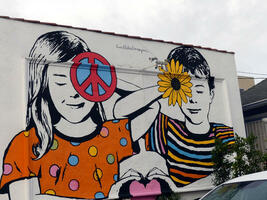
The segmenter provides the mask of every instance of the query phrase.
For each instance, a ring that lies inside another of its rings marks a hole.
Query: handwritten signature
[[[146,52],[144,53],[149,53],[149,51],[148,50],[135,47],[133,45],[129,45],[123,44],[122,45],[116,44],[116,48],[118,48],[128,50],[138,51],[138,52],[142,53]]]

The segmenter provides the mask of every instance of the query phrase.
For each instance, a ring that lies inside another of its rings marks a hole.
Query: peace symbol
[[[90,101],[97,102],[104,101],[111,97],[115,90],[117,82],[116,72],[115,71],[115,67],[110,65],[108,61],[102,56],[96,53],[92,52],[86,52],[79,54],[71,60],[74,62],[71,67],[70,72],[71,81],[76,91],[84,98]]]

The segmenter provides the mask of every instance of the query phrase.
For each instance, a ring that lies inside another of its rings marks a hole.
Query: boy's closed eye
[[[204,92],[204,87],[205,89],[204,85],[200,84],[195,86],[196,88],[196,93],[199,94],[203,94]]]
[[[203,94],[205,92],[201,90],[199,90],[195,91],[199,94]]]

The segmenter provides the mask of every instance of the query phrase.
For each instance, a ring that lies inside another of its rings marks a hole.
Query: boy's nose
[[[196,99],[191,97],[190,99],[189,97],[189,102],[192,103],[197,103],[197,100]]]

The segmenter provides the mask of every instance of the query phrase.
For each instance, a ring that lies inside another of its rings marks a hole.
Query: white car
[[[201,198],[199,199],[202,200],[267,200],[267,171],[262,171],[264,172],[259,172],[251,174],[238,177],[230,180],[216,187]]]

